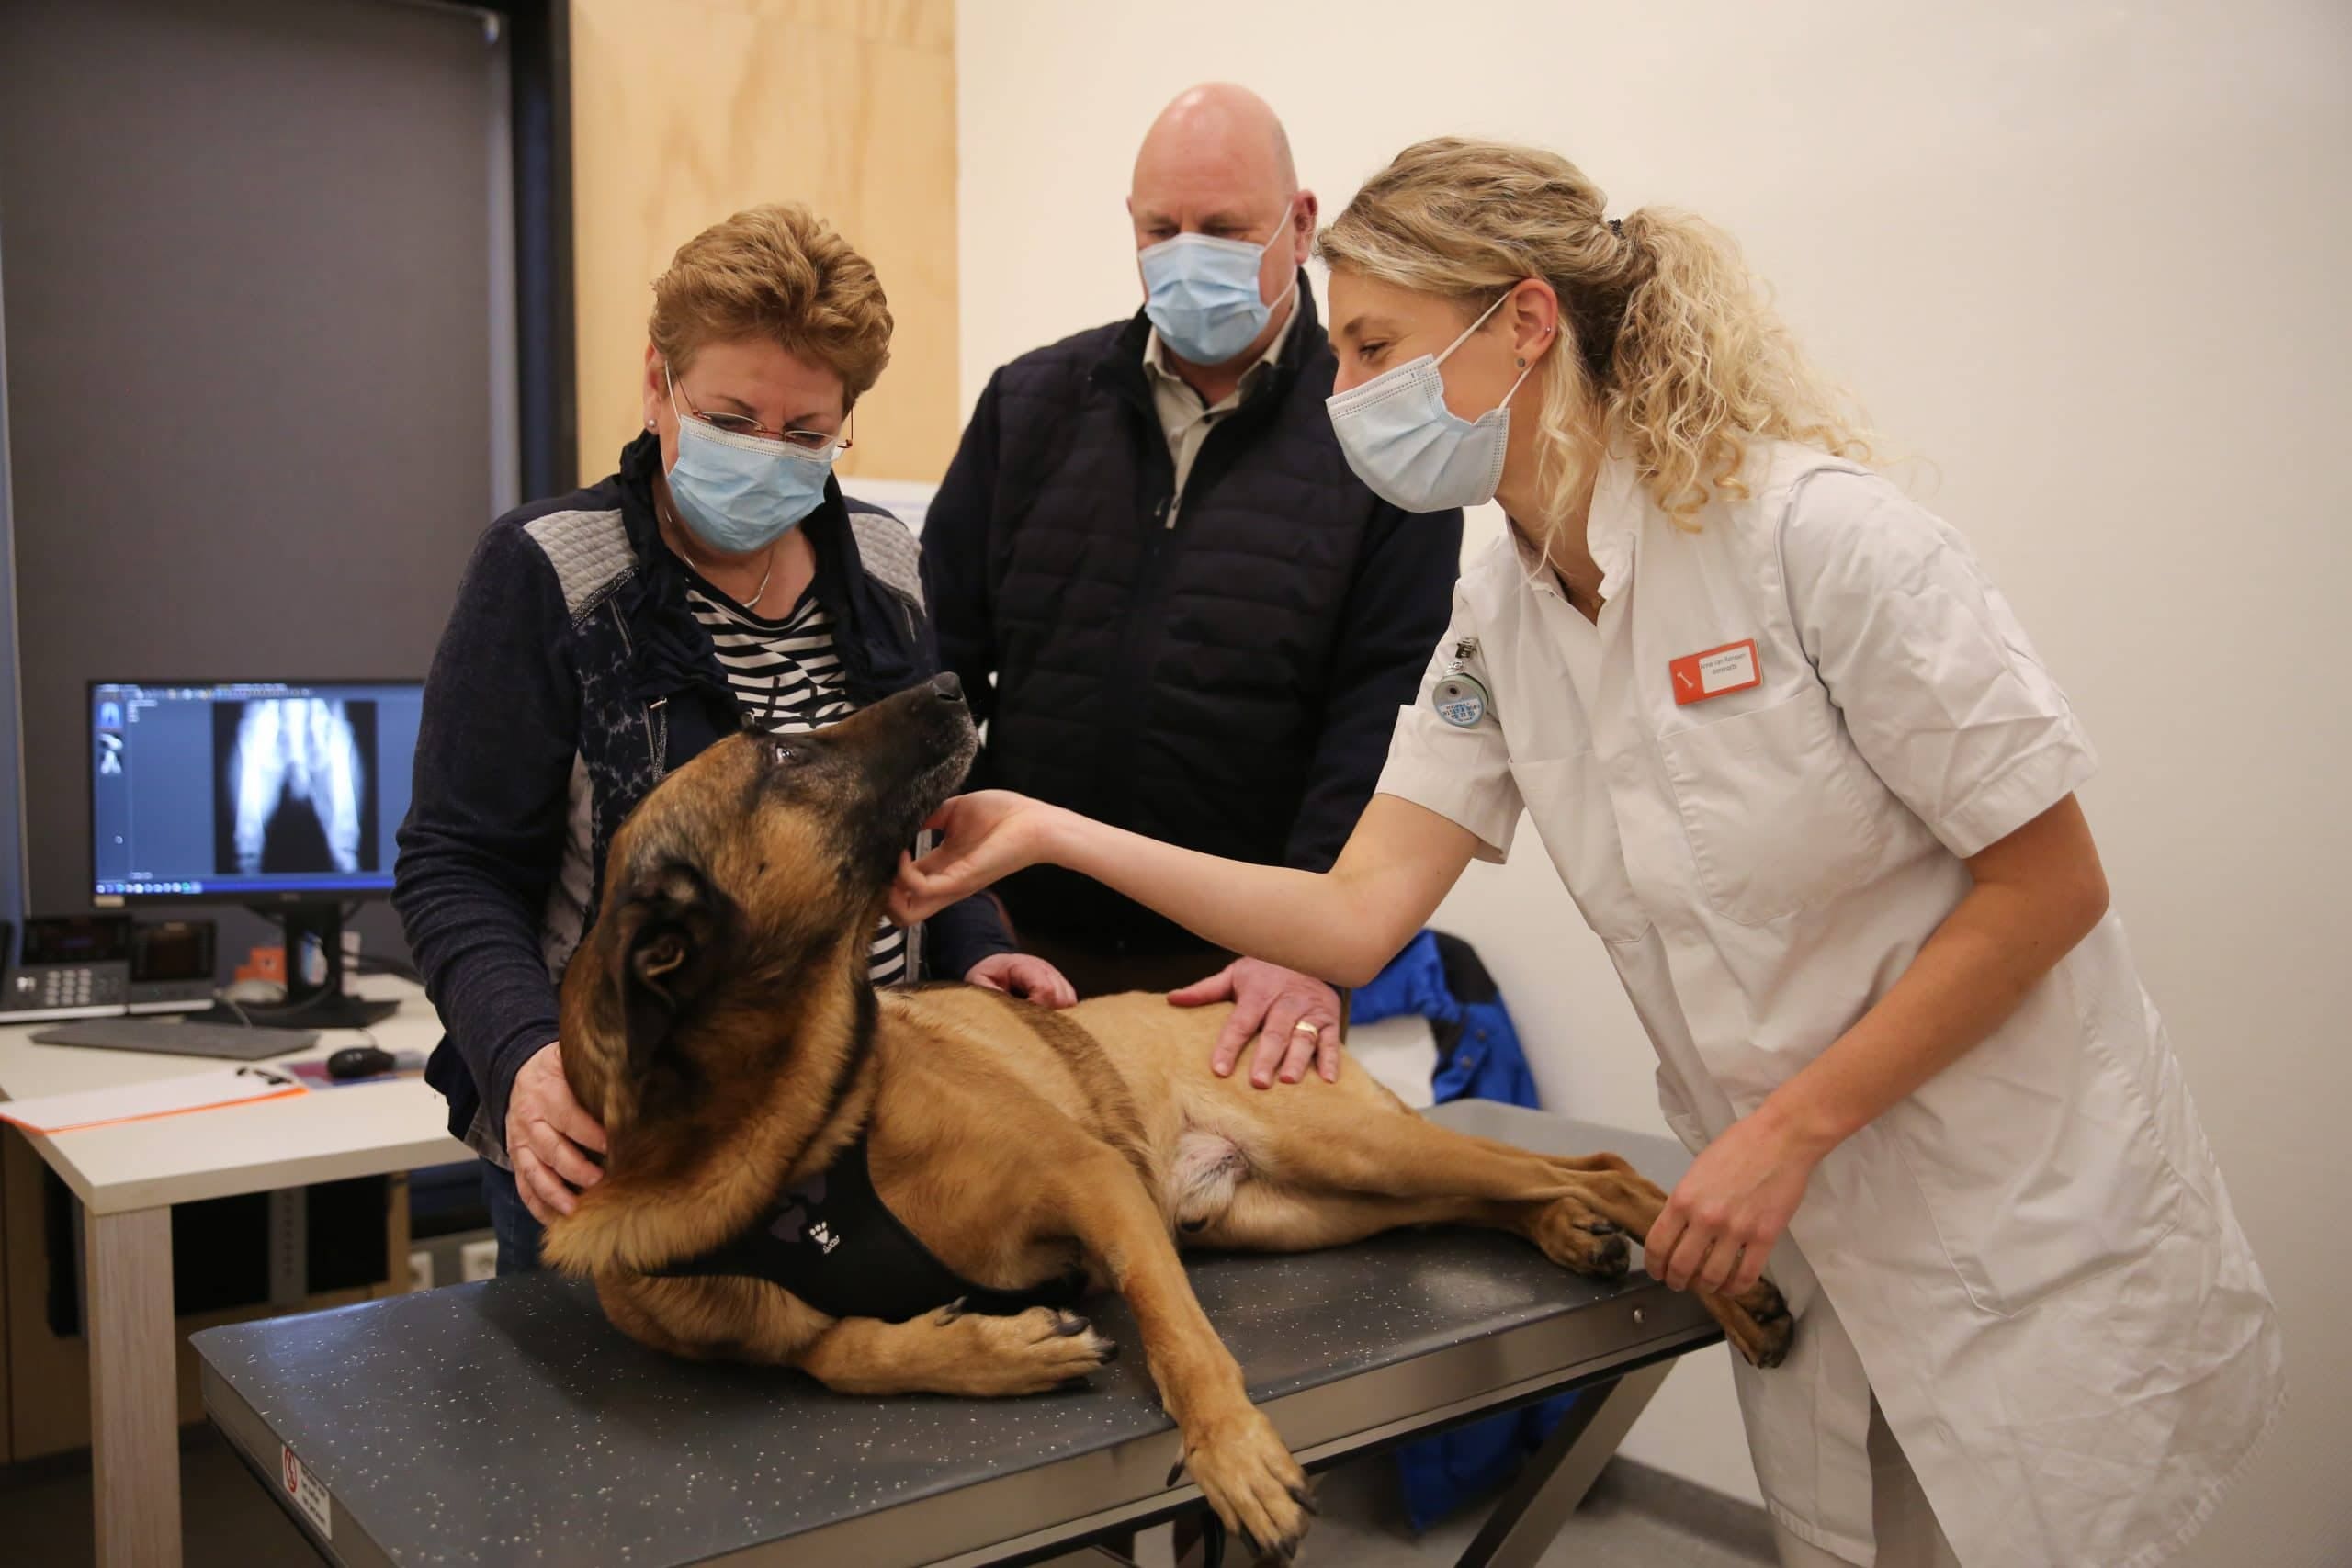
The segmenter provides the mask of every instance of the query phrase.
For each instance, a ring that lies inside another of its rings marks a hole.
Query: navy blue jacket
[[[508,1095],[520,1065],[558,1035],[558,977],[596,914],[613,833],[662,777],[745,724],[707,633],[690,612],[685,570],[660,538],[650,489],[661,455],[650,433],[625,448],[618,473],[570,495],[531,503],[496,521],[479,542],[426,682],[410,813],[400,832],[393,901],[447,1037],[427,1066],[427,1079],[450,1100],[450,1130],[480,1148],[503,1145]],[[829,486],[823,505],[802,525],[816,552],[815,594],[830,620],[848,694],[859,707],[927,679],[941,669],[922,603],[916,546],[901,524]],[[975,897],[932,919],[910,964],[950,977],[1012,945],[990,900]]]
[[[1182,496],[1142,359],[1149,326],[1144,316],[1097,328],[1015,359],[990,378],[923,525],[923,570],[944,656],[989,729],[975,784],[1006,786],[1149,836],[1223,857],[1321,871],[1332,864],[1372,795],[1400,706],[1415,700],[1421,674],[1448,622],[1462,540],[1460,512],[1410,516],[1377,499],[1350,470],[1326,410],[1338,366],[1302,272],[1295,322],[1264,384],[1207,432]],[[1200,945],[1173,924],[1072,872],[1040,866],[999,885],[1015,922],[1097,952],[1175,953]]]

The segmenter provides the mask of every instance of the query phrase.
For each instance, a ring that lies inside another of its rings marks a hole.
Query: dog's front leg
[[[1021,1395],[1044,1392],[1086,1375],[1116,1356],[1116,1345],[1094,1333],[1085,1318],[1043,1306],[1009,1316],[982,1316],[951,1305],[902,1323],[853,1317],[835,1321],[793,1358],[797,1365],[835,1391],[864,1395],[934,1393],[979,1397]]]
[[[1184,1440],[1183,1463],[1218,1517],[1261,1549],[1288,1560],[1295,1551],[1309,1512],[1304,1474],[1265,1416],[1250,1403],[1240,1370],[1200,1308],[1158,1206],[1132,1168],[1109,1148],[1095,1145],[1054,1162],[1058,1220],[1100,1263],[1134,1314],[1153,1379]]]

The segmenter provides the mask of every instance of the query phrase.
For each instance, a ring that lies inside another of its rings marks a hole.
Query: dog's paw
[[[1748,1364],[1768,1371],[1784,1362],[1793,1338],[1794,1321],[1780,1291],[1768,1280],[1762,1280],[1736,1300],[1702,1292],[1699,1298],[1723,1328],[1727,1340]]]
[[[1532,1239],[1554,1261],[1571,1271],[1605,1279],[1618,1279],[1627,1272],[1632,1252],[1623,1229],[1571,1196],[1554,1201],[1541,1211],[1532,1227]]]
[[[970,1339],[967,1393],[988,1395],[1015,1395],[1045,1392],[1085,1377],[1117,1357],[1116,1343],[1096,1333],[1084,1316],[1041,1306],[1008,1317],[966,1314],[958,1305],[939,1309],[931,1319],[945,1333]]]
[[[1213,1510],[1228,1528],[1240,1533],[1254,1554],[1287,1563],[1295,1560],[1313,1508],[1306,1477],[1266,1418],[1253,1406],[1244,1406],[1239,1415],[1204,1425],[1197,1433],[1187,1432],[1185,1455],[1178,1469],[1189,1472]]]
[[[1794,1322],[1781,1291],[1768,1280],[1761,1280],[1734,1303],[1739,1316],[1747,1321],[1736,1328],[1727,1324],[1727,1334],[1741,1355],[1753,1366],[1768,1370],[1780,1366],[1785,1359],[1793,1339]]]

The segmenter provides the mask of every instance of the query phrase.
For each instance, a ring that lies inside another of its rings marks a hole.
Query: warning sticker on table
[[[304,1468],[290,1447],[281,1445],[282,1483],[289,1500],[315,1527],[322,1539],[332,1539],[330,1496],[324,1485]]]

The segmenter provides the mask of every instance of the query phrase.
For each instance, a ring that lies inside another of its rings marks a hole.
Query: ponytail
[[[1605,218],[1605,196],[1570,162],[1542,150],[1442,137],[1408,147],[1363,187],[1317,241],[1327,263],[1405,288],[1448,296],[1469,311],[1526,277],[1544,278],[1559,299],[1565,341],[1542,367],[1536,436],[1538,488],[1554,516],[1570,512],[1605,451],[1627,457],[1659,507],[1688,529],[1716,491],[1746,494],[1740,473],[1753,442],[1787,440],[1866,461],[1871,452],[1859,420],[1807,361],[1772,310],[1727,234],[1692,215],[1645,207],[1619,220]]]

